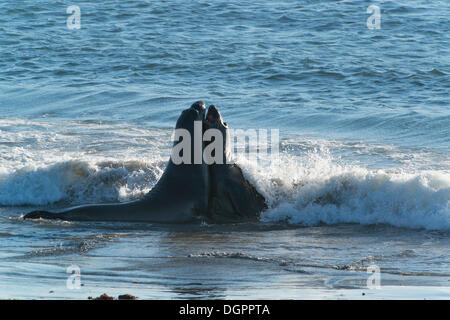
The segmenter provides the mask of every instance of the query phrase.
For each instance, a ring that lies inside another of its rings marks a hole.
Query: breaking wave
[[[45,205],[57,203],[66,203],[75,204],[109,202],[126,201],[136,199],[148,192],[157,181],[162,173],[166,164],[164,160],[153,163],[137,161],[105,161],[97,163],[92,163],[81,161],[66,161],[40,168],[25,168],[18,170],[11,174],[0,176],[0,205],[7,206],[32,205]]]
[[[434,230],[450,230],[450,175],[447,171],[429,170],[410,172],[399,170],[371,170],[363,167],[341,164],[325,154],[311,153],[302,158],[288,156],[282,157],[280,166],[260,168],[244,161],[240,165],[244,167],[248,179],[255,183],[268,201],[269,209],[262,214],[261,220],[268,222],[284,222],[309,226],[321,224],[355,223],[364,224],[388,224],[399,227],[414,228],[422,228]]]
[[[327,153],[309,152],[302,156],[287,154],[282,154],[279,167],[256,164],[238,158],[238,162],[243,169],[246,176],[266,198],[269,208],[261,217],[262,222],[283,222],[308,226],[323,224],[356,223],[363,224],[388,224],[399,227],[439,230],[450,230],[450,174],[444,170],[420,170],[412,173],[400,170],[373,170],[359,166],[342,164]],[[11,173],[0,174],[0,206],[20,206],[25,205],[40,206],[56,204],[61,205],[126,201],[140,198],[151,189],[160,177],[167,163],[162,160],[154,162],[134,161],[104,161],[100,162],[66,161],[47,166],[30,169],[23,168]]]

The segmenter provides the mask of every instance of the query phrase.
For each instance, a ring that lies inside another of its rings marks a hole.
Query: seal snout
[[[206,110],[206,104],[202,101],[195,101],[191,106],[191,108],[197,111],[200,115],[202,119],[204,119]]]

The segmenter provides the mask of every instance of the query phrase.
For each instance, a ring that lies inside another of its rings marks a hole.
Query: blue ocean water
[[[18,3],[4,0],[1,5],[1,110],[4,117],[25,117],[29,119],[85,119],[129,121],[134,123],[172,127],[180,108],[201,97],[220,106],[234,126],[276,127],[301,133],[315,133],[328,138],[339,137],[396,143],[401,146],[428,147],[449,151],[449,86],[450,60],[448,50],[450,4],[446,1],[277,1],[260,1],[244,4],[240,1],[101,1],[77,1],[81,14],[81,30],[69,30],[66,25],[68,1],[38,1]],[[366,8],[373,3],[381,7],[381,29],[368,30]]]
[[[0,297],[53,297],[37,289],[26,293],[21,286],[46,270],[52,275],[40,280],[43,289],[52,288],[65,277],[64,265],[77,262],[92,273],[91,288],[108,288],[115,292],[150,268],[156,278],[147,279],[153,288],[132,287],[144,297],[216,297],[209,294],[218,290],[217,297],[240,297],[241,287],[231,280],[239,265],[235,258],[246,260],[255,277],[244,278],[244,291],[255,297],[296,296],[299,288],[320,289],[325,296],[337,288],[361,287],[362,272],[367,263],[378,263],[387,273],[389,284],[448,286],[450,211],[450,3],[446,1],[251,1],[136,1],[130,0],[80,1],[4,1],[0,3],[0,242],[0,289]],[[25,222],[16,217],[35,208],[58,208],[76,204],[124,201],[138,198],[150,190],[163,172],[170,150],[170,133],[180,112],[198,99],[217,105],[232,128],[280,129],[281,166],[276,168],[240,161],[246,175],[268,201],[269,207],[256,226],[236,227],[203,226],[195,232],[126,225],[100,226]],[[225,264],[232,272],[216,283],[209,276],[209,268],[190,277],[179,276],[206,260],[213,269]],[[68,29],[66,9],[73,4],[80,8],[80,29]],[[119,272],[118,285],[105,286],[95,275],[110,275],[113,269],[130,271],[130,275]],[[368,29],[369,5],[380,7],[380,29]],[[168,276],[146,262],[150,256],[170,269]],[[85,297],[86,292],[61,291],[58,297]],[[113,256],[136,261],[130,266],[115,265]],[[260,276],[267,277],[271,289],[260,293]],[[143,248],[130,256],[129,246]],[[12,261],[26,271],[15,271]],[[159,278],[168,279],[167,289]],[[298,262],[313,256],[312,262]],[[204,289],[197,283],[208,283]]]

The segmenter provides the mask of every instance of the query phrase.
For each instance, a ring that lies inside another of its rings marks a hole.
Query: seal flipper
[[[22,218],[25,219],[37,219],[41,218],[46,219],[62,219],[62,217],[60,214],[48,212],[49,211],[34,211],[27,214]]]

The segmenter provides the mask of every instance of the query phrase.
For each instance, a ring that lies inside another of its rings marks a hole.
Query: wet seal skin
[[[243,175],[241,168],[232,161],[230,150],[230,137],[228,125],[224,121],[217,107],[211,105],[206,116],[204,128],[208,129],[213,128],[221,131],[223,138],[223,160],[221,164],[216,163],[209,165],[210,183],[211,187],[208,204],[208,212],[207,216],[210,221],[218,223],[228,223],[246,221],[258,221],[261,212],[267,208],[265,199],[247,179]]]
[[[206,106],[204,102],[198,100],[190,108],[183,111],[177,121],[176,128],[187,130],[192,138],[200,140],[190,142],[190,158],[188,162],[174,163],[174,155],[172,155],[164,173],[154,188],[140,200],[117,204],[104,204],[80,206],[54,213],[43,211],[36,211],[26,214],[23,219],[60,219],[70,221],[117,221],[140,222],[173,223],[185,223],[205,220],[212,223],[228,223],[250,221],[258,221],[261,212],[267,208],[264,198],[244,176],[238,165],[232,162],[230,154],[230,137],[228,127],[217,108],[211,104],[205,117]],[[207,165],[202,156],[199,163],[194,154],[199,151],[203,152],[208,144],[214,142],[205,143],[202,137],[194,134],[195,121],[202,125],[200,133],[204,133],[209,129],[219,130],[223,140],[223,153],[219,155],[220,161]],[[174,143],[174,149],[182,140],[181,136]],[[196,145],[201,147],[196,151]]]
[[[125,203],[113,204],[104,204],[81,206],[55,213],[44,211],[36,211],[26,214],[23,219],[36,219],[40,218],[51,219],[60,219],[70,221],[118,221],[141,222],[174,223],[184,223],[198,220],[207,211],[209,191],[209,173],[208,166],[202,161],[198,164],[194,164],[194,143],[191,143],[191,159],[190,164],[175,164],[171,158],[161,178],[152,190],[140,200]],[[203,122],[206,106],[204,102],[198,101],[182,112],[176,123],[176,129],[186,129],[194,138],[194,121]],[[201,145],[202,151],[204,146],[202,141],[198,141]],[[175,145],[181,141],[174,141]]]

